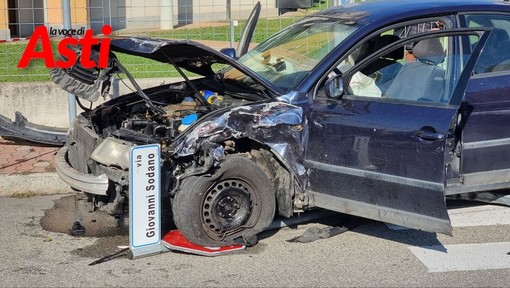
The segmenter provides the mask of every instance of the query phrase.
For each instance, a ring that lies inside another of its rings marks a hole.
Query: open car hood
[[[124,53],[138,56],[176,65],[191,72],[206,76],[210,75],[214,73],[210,66],[217,63],[222,64],[231,64],[234,60],[200,43],[186,40],[173,40],[157,39],[138,37],[111,39],[111,51]]]
[[[281,94],[278,88],[255,72],[235,60],[235,54],[241,56],[247,52],[262,7],[258,1],[249,17],[240,39],[238,49],[232,53],[233,48],[226,51],[231,57],[197,42],[186,40],[171,40],[139,37],[119,38],[111,38],[110,48],[112,52],[118,52],[143,57],[170,64],[196,74],[207,77],[215,74],[212,65],[217,64],[229,65],[235,68],[241,73],[249,77],[258,85],[264,88],[268,95],[277,96]],[[52,81],[71,94],[88,101],[94,102],[101,96],[106,97],[109,91],[113,74],[122,71],[126,74],[134,86],[138,86],[130,75],[129,71],[115,57],[111,52],[109,66],[104,69],[85,68],[79,62],[69,69],[54,68],[49,71]],[[93,46],[91,59],[98,62],[100,45]],[[182,76],[188,81],[187,77],[179,71]]]
[[[241,69],[232,63],[235,60],[229,57],[197,42],[189,41],[176,41],[159,39],[143,38],[129,38],[125,39],[120,39],[112,40],[110,50],[145,57],[162,62],[172,62],[180,67],[192,72],[205,76],[212,74],[211,65],[215,63],[228,64],[233,66],[250,76],[255,75],[249,75],[250,71],[245,71],[245,67]],[[257,2],[248,18],[244,29],[238,44],[237,53],[237,57],[244,55],[248,50],[261,10],[261,3]]]
[[[193,73],[207,77],[216,75],[212,65],[217,64],[229,65],[250,78],[258,85],[264,88],[268,93],[274,97],[281,95],[280,91],[272,84],[255,72],[229,56],[197,42],[186,40],[173,40],[138,37],[130,37],[128,38],[112,38],[110,44],[110,62],[108,67],[104,69],[94,68],[90,69],[84,68],[79,61],[70,69],[55,68],[50,70],[50,75],[53,82],[60,86],[66,91],[82,99],[93,102],[101,96],[106,97],[110,88],[112,75],[121,71],[130,72],[125,67],[119,68],[121,64],[116,58],[112,52],[118,52],[138,56],[173,65]],[[99,55],[99,44],[94,47],[92,58],[97,61]]]
[[[230,57],[209,47],[197,42],[186,40],[175,40],[157,39],[137,37],[132,37],[128,38],[111,39],[111,51],[124,53],[143,57],[162,62],[176,65],[188,71],[204,76],[209,76],[216,73],[212,70],[212,64],[224,64],[232,66],[241,72],[245,74],[272,92],[278,94],[277,89],[271,84],[247,67]]]

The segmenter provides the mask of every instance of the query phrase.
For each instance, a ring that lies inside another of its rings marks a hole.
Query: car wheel
[[[257,241],[257,235],[270,225],[274,217],[275,209],[275,197],[272,182],[259,165],[245,157],[236,155],[227,159],[219,170],[212,177],[204,177],[192,176],[182,180],[180,188],[173,200],[172,206],[174,221],[181,233],[190,241],[195,244],[214,247],[238,244],[255,245]]]

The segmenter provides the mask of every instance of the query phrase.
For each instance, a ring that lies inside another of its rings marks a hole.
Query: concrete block
[[[19,111],[32,123],[49,126],[65,128],[69,127],[68,118],[68,93],[52,82],[7,82],[0,85],[0,114],[1,114],[14,120],[15,111]],[[165,83],[179,81],[179,78],[152,78],[148,79],[138,79],[137,82],[143,88],[153,87]],[[119,95],[130,93],[132,91],[122,83],[118,83]],[[106,100],[100,98],[100,100],[94,103],[94,107],[102,103]],[[78,106],[78,113],[83,112]],[[82,103],[88,105],[87,100]],[[124,80],[129,86],[128,80]]]

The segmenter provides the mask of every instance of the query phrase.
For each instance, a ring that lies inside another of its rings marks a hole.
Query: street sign
[[[132,259],[139,257],[162,252],[161,239],[161,223],[160,186],[160,145],[155,144],[132,147],[130,155],[130,172],[129,201],[130,205],[129,210],[129,228],[130,250],[127,256]]]

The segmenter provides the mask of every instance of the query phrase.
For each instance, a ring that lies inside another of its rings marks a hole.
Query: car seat
[[[436,65],[442,63],[446,57],[440,40],[435,38],[418,41],[413,47],[413,54],[417,61],[404,64],[386,92],[384,97],[392,99],[399,99],[413,101],[426,101],[439,102],[443,99],[445,70]]]

